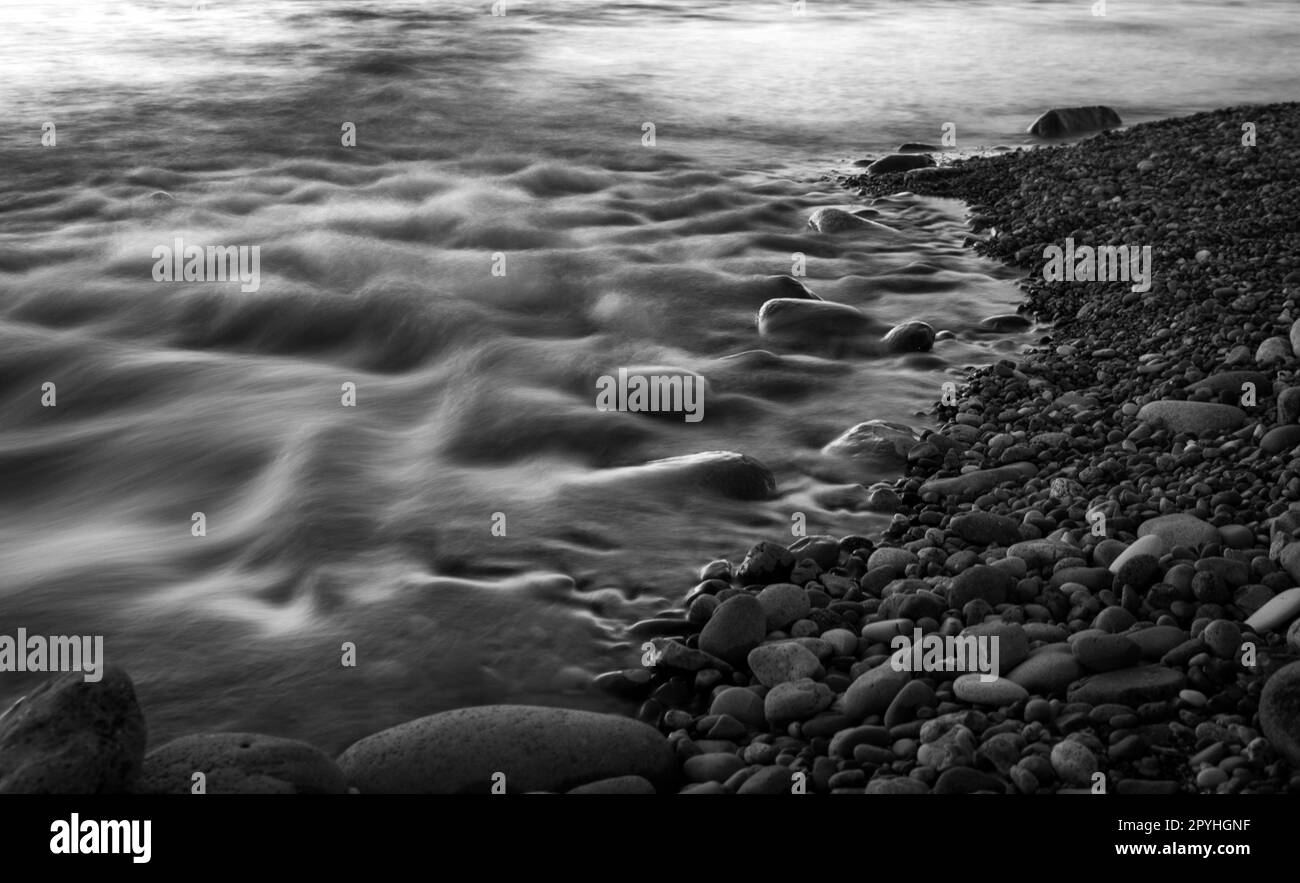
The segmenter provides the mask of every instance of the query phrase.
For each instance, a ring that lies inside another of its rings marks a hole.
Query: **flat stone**
[[[954,578],[949,588],[947,602],[952,609],[960,610],[970,601],[980,599],[994,607],[1005,602],[1016,583],[1015,579],[1000,569],[987,565],[976,565],[968,568]]]
[[[1186,686],[1186,677],[1179,671],[1159,665],[1151,665],[1108,672],[1086,677],[1071,687],[1067,696],[1069,702],[1086,702],[1090,704],[1115,703],[1136,707],[1145,703],[1173,698]]]
[[[956,516],[950,522],[951,529],[967,542],[981,546],[996,545],[1008,547],[1022,540],[1019,523],[1010,517],[982,511],[976,511]]]
[[[763,699],[752,690],[742,687],[730,687],[720,691],[715,697],[709,709],[709,715],[728,715],[752,729],[764,728],[766,724]]]
[[[697,783],[711,781],[724,782],[738,771],[748,766],[742,758],[735,754],[723,752],[712,752],[689,757],[683,764],[683,772],[688,781]]]
[[[644,795],[657,793],[653,784],[643,777],[637,776],[621,776],[601,780],[576,787],[566,793],[571,794],[629,794]]]
[[[1169,652],[1189,639],[1190,635],[1184,630],[1175,626],[1154,626],[1127,633],[1125,636],[1138,646],[1142,659],[1159,659]]]
[[[314,746],[300,741],[258,734],[238,733],[213,733],[181,737],[149,752],[135,792],[146,794],[192,794],[193,773],[200,772],[205,775],[205,794],[347,794],[347,782],[343,773],[332,759]]]
[[[897,671],[888,661],[876,666],[858,677],[848,688],[843,695],[842,702],[844,713],[854,720],[860,720],[870,715],[883,714],[898,694],[911,679],[911,673],[907,671]]]
[[[899,153],[885,156],[871,163],[867,168],[868,174],[879,174],[903,172],[936,165],[934,159],[924,154],[906,153]]]
[[[1036,539],[1018,542],[1009,547],[1007,551],[1008,556],[1024,560],[1029,567],[1036,568],[1045,566],[1050,567],[1062,560],[1079,556],[1083,553],[1079,548],[1063,542],[1045,539]]]
[[[787,767],[779,766],[764,766],[747,778],[737,791],[740,795],[755,794],[780,795],[792,793],[794,779],[791,771]]]
[[[1300,444],[1300,424],[1290,424],[1276,427],[1268,432],[1260,439],[1259,446],[1260,450],[1267,454],[1278,454],[1290,451]]]
[[[1072,643],[1073,654],[1083,667],[1094,672],[1104,672],[1131,667],[1138,664],[1142,656],[1141,648],[1126,636],[1121,634],[1104,634],[1100,635],[1090,635]]]
[[[700,633],[698,648],[737,667],[744,662],[749,652],[763,640],[767,633],[767,614],[755,596],[747,594],[740,594],[727,599],[715,611]]]
[[[0,794],[89,794],[128,792],[141,771],[146,742],[146,726],[129,677],[122,668],[106,665],[99,681],[87,682],[83,671],[70,672],[48,679],[0,717]]]
[[[1188,432],[1198,435],[1208,431],[1221,433],[1237,429],[1246,422],[1246,413],[1232,405],[1184,400],[1163,400],[1148,403],[1139,409],[1137,419],[1147,423],[1166,426],[1175,433]]]
[[[934,479],[924,482],[919,489],[920,495],[924,496],[932,493],[944,497],[952,496],[959,497],[969,494],[978,494],[992,489],[1004,482],[1021,482],[1026,478],[1038,475],[1038,465],[1028,462],[1021,462],[987,469],[974,471],[951,477]]]
[[[1271,744],[1288,762],[1292,767],[1300,767],[1300,662],[1293,662],[1275,672],[1266,683],[1260,699],[1259,717],[1264,734]]]
[[[1071,653],[1050,652],[1033,654],[1007,674],[1006,679],[1023,686],[1030,694],[1046,696],[1064,693],[1070,684],[1079,678],[1084,671]]]
[[[923,781],[906,776],[891,776],[887,777],[874,778],[867,783],[866,794],[926,794],[931,792],[929,788]]]
[[[1219,532],[1215,527],[1195,516],[1183,513],[1173,513],[1149,519],[1138,526],[1137,534],[1139,538],[1154,535],[1158,536],[1168,547],[1183,546],[1194,548],[1203,544],[1219,541]]]
[[[779,684],[811,677],[821,669],[819,661],[813,653],[796,642],[788,641],[779,643],[762,645],[749,652],[747,661],[750,669],[759,682],[770,688]]]
[[[488,705],[453,710],[413,720],[364,738],[344,751],[337,762],[349,782],[363,793],[490,793],[495,773],[504,773],[509,792],[547,791],[562,792],[593,781],[627,775],[642,776],[660,789],[671,783],[678,766],[673,751],[656,729],[630,718],[576,710],[518,705]]]
[[[1022,686],[1001,676],[991,681],[984,681],[980,674],[964,674],[955,679],[953,686],[953,692],[959,700],[970,703],[988,705],[1000,708],[1006,707],[1029,697],[1028,691]]]
[[[1245,622],[1246,627],[1258,633],[1284,629],[1300,615],[1300,587],[1286,590],[1273,597],[1248,618]]]

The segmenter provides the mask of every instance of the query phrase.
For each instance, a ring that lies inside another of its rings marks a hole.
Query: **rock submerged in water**
[[[790,337],[813,340],[820,340],[825,337],[855,336],[873,331],[878,326],[870,317],[850,305],[826,301],[795,298],[775,298],[764,303],[758,313],[756,323],[759,334],[764,337]]]
[[[95,794],[128,792],[141,770],[147,737],[145,721],[138,704],[131,679],[122,668],[106,665],[98,682],[86,682],[84,672],[70,672],[47,680],[0,718],[0,794]]]
[[[899,232],[886,225],[844,210],[831,207],[823,207],[814,211],[808,220],[808,226],[822,233],[830,234],[845,232],[869,232],[899,236]]]
[[[934,159],[923,153],[898,153],[886,156],[871,163],[866,170],[869,175],[903,172],[936,165]]]
[[[674,785],[678,765],[666,739],[653,728],[630,718],[569,709],[514,705],[489,705],[448,711],[404,723],[358,741],[341,754],[337,762],[349,782],[363,793],[393,793],[449,794],[490,793],[496,773],[504,774],[507,792],[549,791],[564,792],[585,784],[627,776],[640,776],[661,791]]]
[[[887,350],[894,353],[911,352],[929,352],[933,347],[936,337],[934,328],[926,322],[920,321],[907,321],[893,327],[883,338],[883,342]]]
[[[1118,127],[1122,125],[1121,119],[1116,111],[1109,107],[1101,105],[1051,109],[1039,116],[1028,128],[1027,133],[1038,137],[1051,138],[1067,137],[1072,135]]]
[[[340,794],[348,792],[345,776],[332,759],[310,744],[294,740],[256,734],[238,733],[215,733],[182,737],[149,752],[135,791],[144,794],[190,794],[193,786],[192,776],[196,771],[204,773],[206,794]]]
[[[893,462],[901,466],[906,462],[907,455],[920,441],[914,431],[906,425],[876,419],[872,419],[855,425],[822,448],[821,452],[826,455],[861,460]]]
[[[702,489],[735,499],[761,500],[770,498],[776,489],[776,481],[770,470],[756,459],[740,453],[723,451],[710,451],[651,461],[638,466],[606,470],[595,474],[593,480],[614,480],[651,481],[657,484],[670,483],[692,490]]]

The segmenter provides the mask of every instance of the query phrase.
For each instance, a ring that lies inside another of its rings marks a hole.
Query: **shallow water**
[[[1288,100],[1297,25],[1287,3],[1183,4],[1177,17],[1160,5],[1113,4],[1101,20],[1083,3],[809,3],[802,18],[785,3],[511,3],[496,17],[487,3],[213,2],[197,12],[177,3],[0,3],[0,75],[12,129],[0,150],[0,530],[0,633],[105,634],[108,657],[133,673],[155,741],[194,730],[245,729],[306,738],[333,749],[390,723],[453,706],[505,700],[613,708],[612,699],[564,689],[586,672],[635,664],[625,625],[677,604],[701,563],[789,533],[792,513],[806,514],[809,533],[875,532],[887,516],[827,510],[814,495],[844,481],[890,477],[883,465],[849,475],[817,451],[854,423],[875,417],[924,427],[941,383],[1035,339],[980,331],[979,319],[1014,308],[1013,276],[965,251],[961,205],[906,197],[874,205],[898,237],[817,234],[804,226],[813,209],[850,201],[825,173],[905,140],[936,141],[953,121],[961,150],[1024,143],[1023,126],[1048,105],[1108,102],[1129,122],[1253,101]],[[792,254],[807,255],[805,283],[822,298],[856,305],[884,326],[913,317],[954,333],[930,354],[880,358],[760,340],[754,313],[792,271]],[[709,383],[702,422],[596,410],[595,379],[622,366],[671,366],[701,373]],[[714,449],[744,452],[771,467],[780,487],[770,502],[735,500],[622,467]],[[181,237],[187,244],[260,246],[262,284],[152,281],[153,249]],[[0,702],[14,699],[39,679],[0,676]],[[340,666],[342,642],[357,644],[358,667]],[[44,382],[57,384],[57,407],[40,406]],[[340,145],[342,123],[356,123],[356,148]],[[342,384],[356,383],[357,407],[341,407]],[[205,513],[207,537],[191,536],[192,513]],[[45,121],[55,123],[57,146],[40,146]]]

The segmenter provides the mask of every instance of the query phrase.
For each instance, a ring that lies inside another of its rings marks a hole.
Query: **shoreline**
[[[479,706],[431,715],[368,736],[334,759],[304,742],[252,734],[197,734],[148,748],[144,720],[125,672],[108,665],[102,683],[82,684],[77,673],[53,678],[0,720],[0,790],[191,792],[193,771],[212,770],[207,790],[287,793],[529,791],[745,793],[1040,793],[1102,790],[1127,793],[1300,791],[1300,634],[1288,645],[1287,629],[1300,613],[1300,570],[1300,456],[1300,393],[1288,394],[1300,364],[1300,177],[1300,163],[1283,145],[1300,120],[1300,103],[1228,109],[1147,123],[1064,145],[960,159],[939,175],[844,176],[840,182],[863,198],[899,192],[963,199],[981,230],[999,231],[974,243],[976,251],[1028,271],[1040,271],[1044,246],[1063,243],[1151,246],[1153,285],[1139,293],[1127,282],[1049,282],[1030,276],[1022,309],[1051,324],[1044,347],[969,373],[954,406],[935,405],[939,428],[922,436],[894,487],[902,507],[880,539],[808,537],[786,546],[760,540],[740,564],[715,560],[685,597],[686,619],[645,640],[643,666],[597,677],[597,686],[641,703],[637,718],[525,706]],[[996,639],[1004,676],[991,684],[957,671],[901,671],[890,663],[891,644],[915,633]],[[36,762],[94,727],[107,734],[78,765]],[[1241,122],[1255,122],[1257,147],[1241,145]]]

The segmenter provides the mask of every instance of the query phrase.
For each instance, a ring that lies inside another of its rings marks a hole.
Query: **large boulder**
[[[310,744],[290,739],[248,733],[214,733],[181,737],[149,752],[144,761],[144,768],[135,789],[138,793],[159,794],[192,794],[194,773],[204,773],[204,794],[330,794],[347,793],[345,776],[331,758]]]
[[[146,742],[146,726],[129,677],[120,667],[106,666],[99,681],[87,682],[82,672],[71,672],[48,680],[0,717],[0,793],[80,794],[119,793],[129,791],[141,768]]]
[[[1038,117],[1027,130],[1029,134],[1046,138],[1058,138],[1121,126],[1122,122],[1116,111],[1106,106],[1084,106],[1080,107],[1056,108],[1047,111]]]
[[[516,705],[489,705],[448,711],[404,723],[360,740],[342,753],[337,762],[349,782],[364,793],[417,793],[432,794],[489,793],[502,774],[507,792],[549,791],[564,792],[584,784],[622,776],[641,776],[661,790],[673,784],[677,762],[666,740],[654,728],[629,718],[578,710]]]

